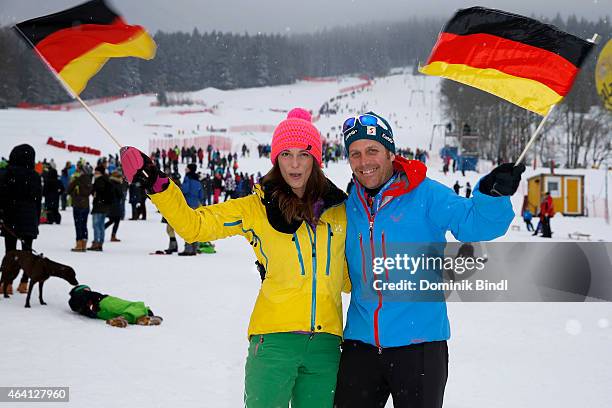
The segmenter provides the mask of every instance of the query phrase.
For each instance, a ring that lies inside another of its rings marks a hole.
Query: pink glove
[[[125,146],[120,149],[120,155],[124,176],[131,185],[134,182],[141,182],[149,193],[158,193],[165,190],[169,184],[169,180],[167,176],[157,168],[150,158],[139,150],[133,147]]]

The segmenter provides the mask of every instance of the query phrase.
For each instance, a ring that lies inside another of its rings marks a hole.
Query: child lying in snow
[[[147,325],[160,325],[163,319],[159,316],[155,316],[149,307],[145,306],[144,302],[134,302],[107,295],[92,291],[87,285],[78,285],[71,290],[69,304],[72,310],[87,317],[103,319],[108,324],[115,327],[127,327],[128,324]]]

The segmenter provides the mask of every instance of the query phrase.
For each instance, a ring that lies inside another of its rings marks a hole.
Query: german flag
[[[443,28],[425,66],[419,69],[424,74],[445,77],[475,87],[498,96],[524,108],[544,116],[557,103],[568,94],[581,66],[594,44],[532,19],[502,11],[478,7],[459,10]]]
[[[84,90],[90,78],[94,76],[111,57],[137,57],[145,59],[153,59],[157,46],[142,26],[127,25],[123,19],[109,8],[103,0],[93,0],[70,9],[17,24],[14,28],[29,44],[58,76],[73,94],[78,95]]]

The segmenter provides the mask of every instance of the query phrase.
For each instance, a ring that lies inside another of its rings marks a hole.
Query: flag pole
[[[57,73],[25,34],[21,31],[17,25],[14,25],[13,28],[30,46],[36,53],[56,79],[65,90],[72,98],[77,100],[97,123],[99,124],[106,133],[119,148],[122,148],[123,146],[113,135],[111,132],[88,106],[80,97],[80,96],[73,91]]]
[[[113,135],[111,132],[98,117],[88,106],[80,97],[79,95],[73,95],[75,98],[83,107],[90,115],[102,128],[118,147],[121,148],[123,147]]]
[[[533,134],[531,138],[515,162],[515,167],[521,163],[530,147],[534,143],[542,129],[543,129],[544,125],[556,106],[556,104],[551,107],[546,115],[541,121]]]

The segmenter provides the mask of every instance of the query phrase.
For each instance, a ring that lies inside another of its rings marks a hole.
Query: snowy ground
[[[151,207],[148,221],[124,221],[119,228],[120,243],[106,243],[104,253],[75,254],[68,251],[74,236],[70,212],[64,212],[64,222],[58,226],[43,225],[35,247],[53,259],[74,266],[79,281],[99,291],[134,300],[143,300],[166,319],[161,327],[112,328],[102,322],[72,314],[67,305],[69,284],[53,277],[45,286],[45,307],[34,301],[31,309],[24,309],[24,295],[15,295],[10,299],[0,299],[0,311],[7,340],[3,346],[0,384],[6,386],[70,386],[72,407],[241,407],[248,319],[260,284],[250,246],[237,237],[217,242],[218,254],[183,258],[175,256],[150,256],[147,252],[167,245],[159,214]],[[611,406],[612,354],[610,347],[612,340],[612,310],[608,303],[448,303],[453,334],[450,343],[450,372],[445,406],[450,408],[485,407],[577,407],[606,408]]]
[[[240,237],[217,241],[218,254],[193,257],[149,256],[150,251],[167,247],[164,226],[149,202],[148,221],[123,221],[118,232],[122,243],[106,243],[103,253],[70,253],[75,234],[70,210],[63,213],[62,225],[43,225],[34,249],[55,260],[75,267],[79,281],[98,291],[133,300],[143,300],[165,319],[162,326],[119,329],[73,314],[67,306],[69,284],[52,277],[45,286],[46,307],[33,301],[31,310],[24,309],[25,296],[17,294],[10,299],[0,298],[0,313],[6,339],[0,352],[0,386],[70,386],[73,407],[241,407],[244,367],[247,347],[246,328],[260,282],[250,247]],[[450,343],[450,371],[444,407],[579,407],[606,408],[612,406],[612,350],[612,309],[608,303],[449,303],[449,311],[453,335]],[[284,115],[268,110],[298,106],[315,109],[343,88],[362,82],[355,78],[336,83],[302,83],[283,87],[232,91],[202,90],[197,96],[221,107],[215,115],[174,115],[167,109],[149,107],[153,97],[141,96],[97,106],[93,109],[113,128],[122,142],[146,148],[153,131],[144,123],[164,123],[191,133],[196,126],[275,125]],[[377,80],[371,90],[346,100],[350,109],[359,109],[365,104],[384,115],[394,114],[396,138],[400,146],[428,147],[432,124],[440,122],[437,79],[399,75]],[[101,149],[106,153],[117,151],[83,111],[59,112],[12,110],[0,111],[0,154],[6,155],[14,145],[27,141],[35,146],[40,157],[55,158],[57,163],[78,159],[79,155],[43,145],[49,136]],[[553,218],[556,239],[561,240],[574,230],[587,231],[597,240],[612,241],[612,229],[600,218]],[[433,158],[428,175],[449,185],[477,181],[479,174],[442,176],[440,161]],[[347,163],[332,164],[325,172],[342,188],[351,177]],[[587,195],[601,193],[604,179],[602,173],[587,169]],[[240,160],[241,170],[266,172],[269,161],[252,158]],[[232,134],[238,147],[244,140],[251,145],[269,140],[269,134]],[[317,122],[324,134],[342,121],[345,112]],[[523,230],[510,232],[502,240],[529,241],[536,240]],[[515,210],[521,206],[520,198],[513,199]],[[435,139],[434,150],[442,142]],[[122,117],[115,110],[125,110]],[[520,218],[513,223],[522,226]]]

